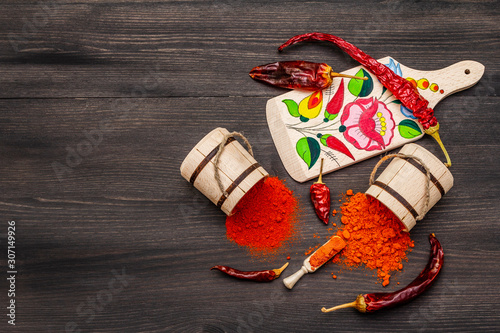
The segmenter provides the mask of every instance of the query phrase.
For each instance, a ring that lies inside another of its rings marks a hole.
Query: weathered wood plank
[[[187,2],[60,4],[52,16],[48,14],[36,21],[39,7],[27,5],[4,5],[0,17],[5,27],[0,34],[1,97],[116,97],[130,94],[134,87],[144,85],[143,81],[151,76],[163,78],[161,85],[147,95],[160,97],[177,96],[274,96],[278,91],[252,81],[247,75],[251,67],[279,59],[303,59],[328,62],[341,72],[358,64],[332,46],[313,47],[301,46],[278,56],[276,47],[293,35],[306,31],[319,30],[335,33],[356,44],[377,58],[390,55],[412,68],[426,70],[442,68],[460,60],[471,59],[482,62],[490,70],[498,71],[498,35],[497,12],[492,11],[491,3],[482,3],[471,6],[468,2],[419,6],[415,4],[408,5],[397,2],[382,2],[375,5],[321,2],[310,3],[290,2],[285,11],[281,4],[235,2]],[[369,19],[365,25],[352,20],[361,15]]]

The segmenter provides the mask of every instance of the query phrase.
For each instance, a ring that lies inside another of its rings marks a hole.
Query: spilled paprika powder
[[[267,177],[258,183],[243,197],[234,210],[234,214],[226,218],[227,238],[242,246],[246,246],[253,255],[260,256],[269,254],[275,252],[287,242],[292,237],[296,230],[296,212],[298,204],[297,200],[294,196],[292,191],[287,188],[283,181],[275,177]]]
[[[401,270],[403,266],[402,262],[407,259],[406,254],[408,250],[414,246],[409,234],[403,231],[404,227],[399,220],[390,210],[377,200],[362,193],[356,193],[355,195],[347,197],[341,207],[342,216],[341,221],[343,225],[336,233],[346,240],[347,245],[341,253],[340,257],[334,259],[334,262],[341,262],[348,267],[356,267],[362,264],[369,268],[377,271],[378,278],[382,280],[383,286],[389,285],[390,272]]]

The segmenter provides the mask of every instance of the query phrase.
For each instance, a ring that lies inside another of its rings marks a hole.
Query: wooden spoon
[[[299,271],[288,277],[283,280],[284,285],[289,289],[292,289],[293,287],[298,281],[302,276],[308,273],[312,273],[333,257],[336,254],[342,250],[346,245],[345,241],[341,237],[337,236],[333,236],[324,244],[318,249],[314,253],[304,260],[303,265]],[[317,254],[318,252],[318,256],[313,259],[313,265],[311,265],[311,258]],[[323,260],[319,261],[317,260],[319,255]]]

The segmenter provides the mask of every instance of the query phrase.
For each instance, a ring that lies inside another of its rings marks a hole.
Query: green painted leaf
[[[360,77],[365,77],[369,78],[366,81],[358,79],[350,79],[348,86],[348,90],[355,96],[361,97],[365,97],[369,95],[373,90],[373,80],[369,73],[365,70],[362,67],[356,74],[355,76]]]
[[[400,100],[394,100],[392,101],[388,104],[392,103],[400,105],[402,104]]]
[[[321,149],[319,143],[313,138],[309,137],[306,137],[299,139],[296,145],[296,150],[298,154],[307,165],[309,169],[315,164],[319,157]]]
[[[370,95],[373,90],[374,84],[373,85],[373,80],[371,76],[366,70],[362,69],[360,71],[362,71],[362,75],[358,75],[359,71],[355,76],[365,77],[369,78],[365,81],[361,81],[362,83],[362,87],[360,92],[358,96],[361,97],[366,97]]]
[[[382,97],[387,90],[387,89],[384,85],[381,96],[379,97]]]
[[[282,102],[286,104],[289,114],[294,117],[298,117],[300,116],[299,112],[299,108],[297,103],[293,100],[289,99],[282,100]]]
[[[325,121],[331,121],[335,119],[338,115],[338,112],[337,114],[333,114],[329,113],[325,108],[324,115],[325,119],[328,119]]]
[[[422,134],[422,132],[420,128],[417,123],[411,120],[406,119],[404,120],[403,120],[399,123],[398,128],[400,135],[404,138],[411,139],[416,137]]]
[[[350,79],[349,83],[348,84],[348,89],[351,94],[355,96],[358,96],[361,91],[363,83],[363,80],[354,79]],[[362,70],[361,68],[355,76],[362,76]]]
[[[321,136],[320,140],[321,142],[324,146],[328,146],[327,143],[327,138],[333,135],[329,134],[326,134],[322,136]]]

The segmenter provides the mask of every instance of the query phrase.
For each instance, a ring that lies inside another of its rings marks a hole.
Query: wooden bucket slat
[[[257,162],[248,153],[246,153],[251,159],[251,160],[242,154],[240,150],[236,147],[241,145],[236,141],[234,141],[225,147],[223,154],[220,155],[219,165],[219,169],[223,171],[230,179],[235,180],[249,167]]]
[[[389,182],[389,186],[400,194],[417,213],[417,216],[423,212],[425,201],[422,201],[422,205],[418,206],[419,199],[425,197],[426,193],[426,189],[425,184],[428,180],[426,176],[412,165],[405,161],[404,160],[404,165],[399,171],[398,175],[404,175],[404,178],[396,176]]]
[[[250,174],[240,183],[239,188],[243,190],[245,193],[249,191],[257,182],[263,178],[263,177],[268,176],[267,172],[261,166],[256,169]]]
[[[390,169],[386,168],[383,173],[381,173],[377,179],[377,181],[381,181],[382,183],[386,184],[390,183],[393,179],[399,173],[406,163],[406,161],[402,159],[394,159],[390,162],[391,164],[392,162],[392,166]],[[389,161],[384,163],[386,163],[386,165],[389,165]]]
[[[408,225],[410,224],[411,220],[415,221],[411,214],[409,214],[407,209],[396,199],[391,195],[385,191],[381,189],[376,186],[371,186],[366,193],[367,194],[378,199],[382,203],[394,213],[404,225],[408,232],[411,228],[408,229]],[[374,195],[373,189],[379,192]]]
[[[195,171],[200,165],[205,158],[210,154],[215,153],[214,148],[218,146],[215,141],[211,140],[211,136],[220,136],[221,141],[225,132],[228,133],[226,129],[218,128],[208,134],[201,140],[197,144],[190,152],[187,156],[182,163],[180,168],[182,176],[189,181],[193,175]],[[212,141],[213,146],[206,145],[206,141]]]
[[[432,170],[432,174],[438,179],[442,177],[445,174],[450,174],[449,169],[445,166],[443,162],[434,155],[420,146],[416,144],[407,144],[402,148],[400,152],[406,154],[415,156],[423,160],[428,168]],[[418,146],[414,148],[413,146]]]
[[[224,204],[220,207],[223,212],[227,215],[231,215],[232,212],[234,208],[243,197],[244,196],[246,192],[244,192],[238,187],[236,187],[229,197],[225,200]]]
[[[449,173],[444,173],[438,180],[446,194],[453,185],[453,178],[449,175],[452,175]],[[430,189],[430,193],[429,210],[442,198],[441,193],[435,185],[433,184]],[[425,197],[422,197],[416,205],[418,206],[422,206],[423,207],[425,203]]]
[[[200,150],[198,151],[203,152],[207,153],[210,151],[220,143],[225,134],[229,133],[226,129],[222,128],[216,128],[205,136],[205,137],[198,142],[193,149]]]
[[[268,174],[256,161],[240,143],[234,139],[228,140],[223,152],[220,156],[219,163],[220,176],[223,186],[226,191],[230,192],[227,198],[224,197],[215,179],[215,154],[225,135],[230,133],[225,128],[216,128],[201,140],[196,145],[186,157],[181,166],[181,173],[184,178],[189,181],[192,177],[196,169],[198,173],[193,185],[198,189],[211,201],[220,207],[227,215],[231,214],[237,204],[243,197],[254,185]],[[207,162],[200,172],[200,163]]]
[[[204,138],[196,145],[196,149],[206,155],[207,154],[220,144],[225,135],[229,133],[227,130],[218,128],[210,133],[211,135],[208,136]]]
[[[221,208],[227,215],[230,215],[232,211],[237,204],[249,190],[263,178],[268,175],[261,166],[253,171],[241,182],[237,188],[238,192],[232,192],[229,196],[224,203]]]
[[[427,210],[425,210],[426,194],[426,183],[428,180],[424,169],[419,164],[409,160],[398,158],[393,159],[377,179],[374,185],[371,186],[365,193],[376,198],[392,211],[401,221],[405,226],[407,231],[411,230],[415,225],[417,216],[427,213],[442,197],[442,192],[447,193],[453,185],[453,177],[447,167],[435,156],[420,146],[415,144],[407,144],[401,149],[400,153],[420,158],[429,169],[433,179],[429,189],[430,196]],[[437,181],[441,186],[436,186]]]
[[[182,177],[188,181],[189,181],[196,168],[197,168],[199,164],[205,157],[204,155],[200,153],[197,149],[193,148],[188,155],[190,158],[188,161],[187,157],[183,162],[180,168],[181,173]]]
[[[195,187],[203,193],[216,205],[219,200],[219,198],[223,195],[214,179],[215,167],[214,163],[211,160],[203,170],[198,176],[194,184]],[[222,183],[225,188],[229,187],[233,182],[224,172],[220,172],[220,178]]]

